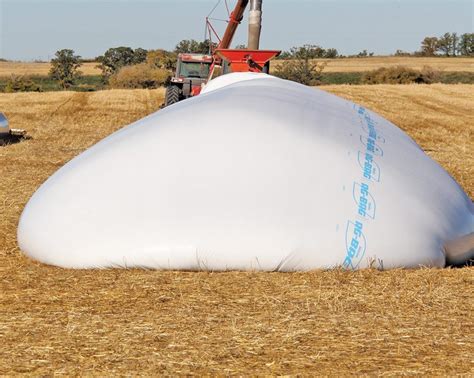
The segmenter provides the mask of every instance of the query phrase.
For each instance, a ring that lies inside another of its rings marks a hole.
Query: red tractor
[[[210,69],[213,62],[213,57],[209,55],[195,54],[179,54],[177,64],[175,76],[171,78],[170,84],[166,89],[165,106],[168,106],[199,93],[202,85],[206,83],[210,73]]]
[[[269,61],[281,53],[276,50],[259,50],[259,44],[261,25],[261,18],[262,0],[238,0],[234,10],[230,15],[226,30],[221,40],[207,18],[207,25],[210,36],[215,35],[219,41],[216,48],[212,50],[212,55],[192,54],[178,54],[176,73],[166,90],[164,107],[182,100],[199,94],[203,85],[216,76],[232,72],[269,72]],[[249,36],[248,49],[229,49],[237,28],[242,20],[246,8],[250,1]]]

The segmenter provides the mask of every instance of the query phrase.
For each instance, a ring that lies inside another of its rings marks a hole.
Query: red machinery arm
[[[228,49],[230,46],[235,33],[238,26],[242,20],[244,15],[245,10],[250,0],[238,0],[235,8],[230,15],[228,24],[225,31],[222,39],[218,45],[217,49]]]
[[[228,24],[222,38],[216,48],[212,51],[213,59],[210,70],[208,81],[214,77],[216,67],[221,67],[222,61],[226,62],[230,72],[268,72],[268,68],[267,63],[274,57],[279,55],[281,51],[271,50],[259,50],[258,47],[261,23],[259,22],[256,23],[258,29],[254,36],[256,40],[255,46],[251,49],[229,49],[231,43],[238,26],[243,18],[246,8],[249,3],[256,9],[252,10],[259,12],[258,16],[261,17],[261,8],[262,0],[238,0],[234,10],[230,15]],[[210,35],[212,31],[218,38],[217,34],[207,20]],[[221,74],[221,70],[217,73]]]

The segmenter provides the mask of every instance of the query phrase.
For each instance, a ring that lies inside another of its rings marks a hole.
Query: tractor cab
[[[207,82],[209,75],[211,66],[213,62],[213,57],[209,55],[197,54],[179,54],[177,64],[175,76],[171,78],[170,85],[166,88],[165,106],[168,106],[172,104],[197,94],[200,92],[202,84]]]

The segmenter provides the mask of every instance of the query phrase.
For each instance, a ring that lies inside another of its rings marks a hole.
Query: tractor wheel
[[[169,86],[166,88],[165,103],[165,107],[171,105],[180,101],[180,91],[179,87],[172,85],[173,86]]]

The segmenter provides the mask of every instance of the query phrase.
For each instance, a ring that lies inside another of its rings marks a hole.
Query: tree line
[[[421,44],[421,54],[425,56],[433,56],[440,55],[449,57],[450,56],[474,56],[474,33],[466,33],[459,35],[456,33],[449,33],[449,32],[439,37],[425,37]]]
[[[102,56],[87,60],[83,59],[71,49],[58,50],[51,62],[50,78],[56,81],[64,90],[73,86],[81,76],[80,66],[86,61],[96,62],[100,70],[103,84],[109,84],[131,88],[151,88],[166,84],[175,68],[178,53],[194,53],[209,54],[217,45],[209,40],[199,41],[187,39],[179,42],[172,51],[159,50],[148,50],[141,48],[134,49],[122,46],[107,49]],[[304,76],[314,79],[320,76],[325,64],[317,64],[310,61],[316,59],[329,59],[351,57],[372,57],[374,53],[363,50],[357,54],[347,56],[341,55],[336,48],[326,48],[313,44],[293,47],[287,51],[283,51],[278,58],[290,62],[278,65],[275,74],[285,77]],[[420,50],[413,53],[408,53],[400,50],[396,51],[395,56],[474,56],[474,33],[466,33],[459,35],[455,33],[446,33],[438,37],[425,37],[421,43]],[[21,80],[16,77],[14,85],[22,86]],[[235,48],[245,49],[246,45],[239,45]]]
[[[137,79],[139,68],[145,73],[144,82],[136,84],[143,87],[151,87],[165,83],[166,72],[170,75],[175,68],[178,53],[192,53],[209,54],[217,45],[209,40],[202,41],[190,40],[181,40],[175,47],[173,51],[159,50],[146,50],[142,48],[133,49],[129,47],[118,47],[110,48],[102,55],[94,59],[102,73],[103,83],[114,84],[118,81],[129,79],[133,76]],[[84,60],[71,49],[63,49],[56,52],[51,62],[52,66],[48,76],[57,81],[63,89],[69,89],[81,75],[80,68]],[[307,44],[299,47],[294,47],[287,51],[282,52],[279,59],[292,60],[305,60],[319,58],[336,58],[340,56],[337,50],[333,48],[326,49],[316,45]],[[356,55],[361,57],[374,55],[365,50]],[[235,48],[245,49],[246,45],[239,45]],[[139,66],[132,69],[133,66]]]
[[[145,87],[152,87],[163,84],[175,68],[178,53],[199,53],[208,54],[214,46],[211,41],[182,40],[175,47],[174,51],[168,51],[160,49],[156,50],[146,50],[142,48],[133,49],[125,46],[110,48],[102,55],[97,57],[93,60],[98,63],[98,67],[102,73],[103,82],[107,83],[116,81],[116,77],[122,69],[128,68],[125,76],[134,76],[137,78],[138,69],[133,70],[129,67],[138,66],[145,74],[143,80],[139,85]],[[51,68],[49,75],[52,79],[57,80],[63,89],[69,89],[81,75],[80,68],[84,61],[80,56],[75,54],[74,50],[68,49],[57,50],[54,57],[51,61]]]
[[[417,56],[432,57],[439,56],[452,57],[461,56],[470,57],[474,56],[474,33],[466,33],[459,35],[455,32],[451,33],[448,32],[438,37],[430,36],[426,37],[421,41],[420,50],[411,53],[400,50],[395,51],[395,56]]]

